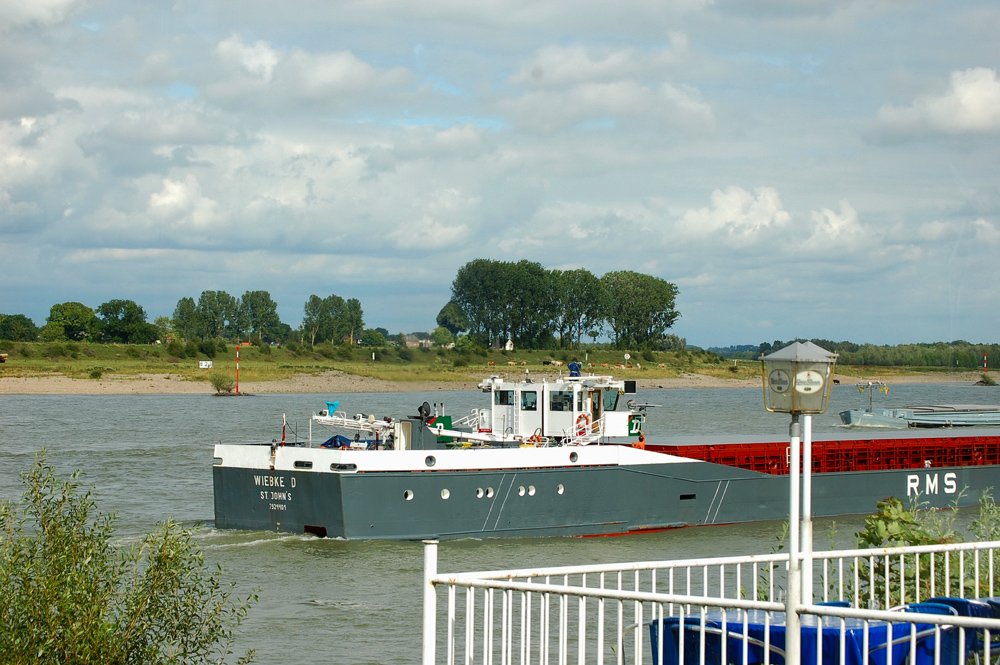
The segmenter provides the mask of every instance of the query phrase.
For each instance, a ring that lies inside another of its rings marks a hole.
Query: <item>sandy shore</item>
[[[72,394],[87,395],[120,394],[213,394],[213,389],[208,381],[188,381],[178,375],[157,374],[132,376],[106,376],[98,380],[61,377],[0,377],[0,395]],[[476,382],[393,382],[330,371],[319,375],[300,375],[287,380],[256,382],[241,382],[240,392],[255,394],[274,393],[370,393],[476,389]],[[761,388],[760,379],[727,379],[698,374],[683,374],[678,378],[639,379],[639,389],[668,388]],[[977,372],[957,372],[951,373],[887,377],[883,380],[890,384],[946,382],[975,383],[982,375]],[[858,378],[836,375],[841,385],[853,385],[858,382]]]

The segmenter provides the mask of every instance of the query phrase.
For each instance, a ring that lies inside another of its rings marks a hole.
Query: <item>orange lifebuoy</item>
[[[578,435],[582,435],[586,434],[589,428],[590,424],[590,418],[589,414],[583,413],[578,417],[576,422],[578,430],[577,433]]]
[[[529,437],[528,440],[529,443],[536,444],[540,442],[542,440],[540,435],[536,433]]]

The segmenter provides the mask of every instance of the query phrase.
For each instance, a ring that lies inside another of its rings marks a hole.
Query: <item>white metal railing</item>
[[[784,655],[770,637],[783,623],[788,556],[784,554],[443,574],[436,571],[436,543],[427,540],[425,554],[424,663],[543,664],[596,663],[641,664],[645,662],[676,662],[678,650],[686,654],[686,662],[746,661],[752,649],[761,663]],[[942,649],[978,655],[987,663],[1000,623],[995,619],[889,611],[936,597],[977,598],[1000,596],[1000,585],[995,574],[1000,541],[867,550],[813,552],[812,598],[806,597],[798,609],[804,632],[813,631],[812,647],[803,641],[803,662],[825,662],[851,662],[848,645],[853,643],[863,662],[901,662],[900,649],[914,655],[923,649],[926,662],[946,663],[951,656]],[[677,634],[665,640],[666,627],[652,644],[651,622],[659,627],[668,626]],[[437,613],[438,594],[445,596],[446,608]],[[847,608],[819,604],[842,601]],[[838,632],[830,647],[827,631]],[[743,654],[724,653],[735,648]]]
[[[605,430],[605,418],[603,415],[592,422],[588,420],[586,424],[578,424],[562,431],[562,444],[568,446],[574,446],[587,445],[598,442],[603,435]]]

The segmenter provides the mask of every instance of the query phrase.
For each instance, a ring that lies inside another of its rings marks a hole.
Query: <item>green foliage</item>
[[[100,332],[100,341],[127,344],[150,344],[158,338],[159,330],[155,325],[147,323],[145,310],[132,300],[116,300],[106,302],[99,306],[97,312],[101,319]]]
[[[21,314],[8,315],[0,314],[0,340],[23,342],[30,342],[35,341],[38,337],[39,331],[31,319]]]
[[[199,351],[198,344],[193,341],[188,341],[184,348],[184,355],[190,358],[195,358],[198,354]]]
[[[386,346],[386,340],[382,333],[372,329],[366,329],[362,335],[361,346],[372,348],[380,348]]]
[[[214,339],[207,339],[201,341],[197,346],[197,351],[212,359],[216,356],[218,347]]]
[[[629,271],[608,272],[600,279],[607,294],[605,318],[615,344],[619,348],[648,348],[657,346],[680,315],[674,308],[678,291],[675,285],[659,278]]]
[[[0,643],[3,663],[72,663],[81,665],[111,663],[224,663],[231,652],[232,639],[256,597],[236,598],[233,587],[222,584],[220,569],[210,573],[189,532],[170,521],[159,525],[132,547],[120,549],[113,545],[115,516],[96,513],[96,503],[90,491],[80,495],[75,473],[69,482],[61,481],[42,453],[30,469],[20,475],[26,490],[19,503],[0,501]],[[253,657],[252,650],[237,662],[249,662]]]
[[[94,369],[89,373],[89,378],[96,380],[101,379],[103,372],[101,369]]]
[[[453,300],[449,300],[436,317],[436,323],[440,326],[445,328],[454,336],[469,329],[469,321],[468,317],[459,305]]]
[[[431,338],[436,346],[443,347],[454,342],[454,336],[448,328],[441,326],[431,332]]]
[[[186,355],[184,344],[177,339],[173,339],[166,347],[168,354],[175,357],[182,358]]]
[[[404,346],[398,351],[398,356],[401,361],[409,362],[413,360],[413,353],[411,349]]]
[[[336,348],[334,354],[334,358],[345,361],[349,361],[353,359],[353,350],[351,346],[347,344],[343,344]]]
[[[48,335],[61,334],[62,338],[72,340],[96,339],[99,335],[100,322],[92,309],[78,302],[65,302],[51,307],[47,323],[52,325]],[[51,339],[59,339],[58,336]]]
[[[235,388],[235,379],[226,371],[218,370],[211,373],[209,377],[210,382],[217,394],[232,393]]]
[[[996,380],[990,375],[986,372],[983,372],[981,376],[980,382],[984,385],[991,386],[996,386],[997,384]]]

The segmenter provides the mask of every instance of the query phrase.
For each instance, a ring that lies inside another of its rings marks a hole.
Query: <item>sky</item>
[[[406,332],[432,330],[459,267],[476,258],[535,261],[550,269],[634,270],[675,283],[680,317],[671,332],[702,348],[810,337],[884,344],[961,340],[1000,342],[1000,6],[995,1],[851,0],[511,0],[228,1],[0,0],[0,313],[23,313],[42,326],[52,304],[76,300],[94,308],[113,298],[136,300],[150,316],[171,315],[178,300],[210,290],[271,292],[283,321],[297,327],[310,294],[360,299],[368,326]]]

